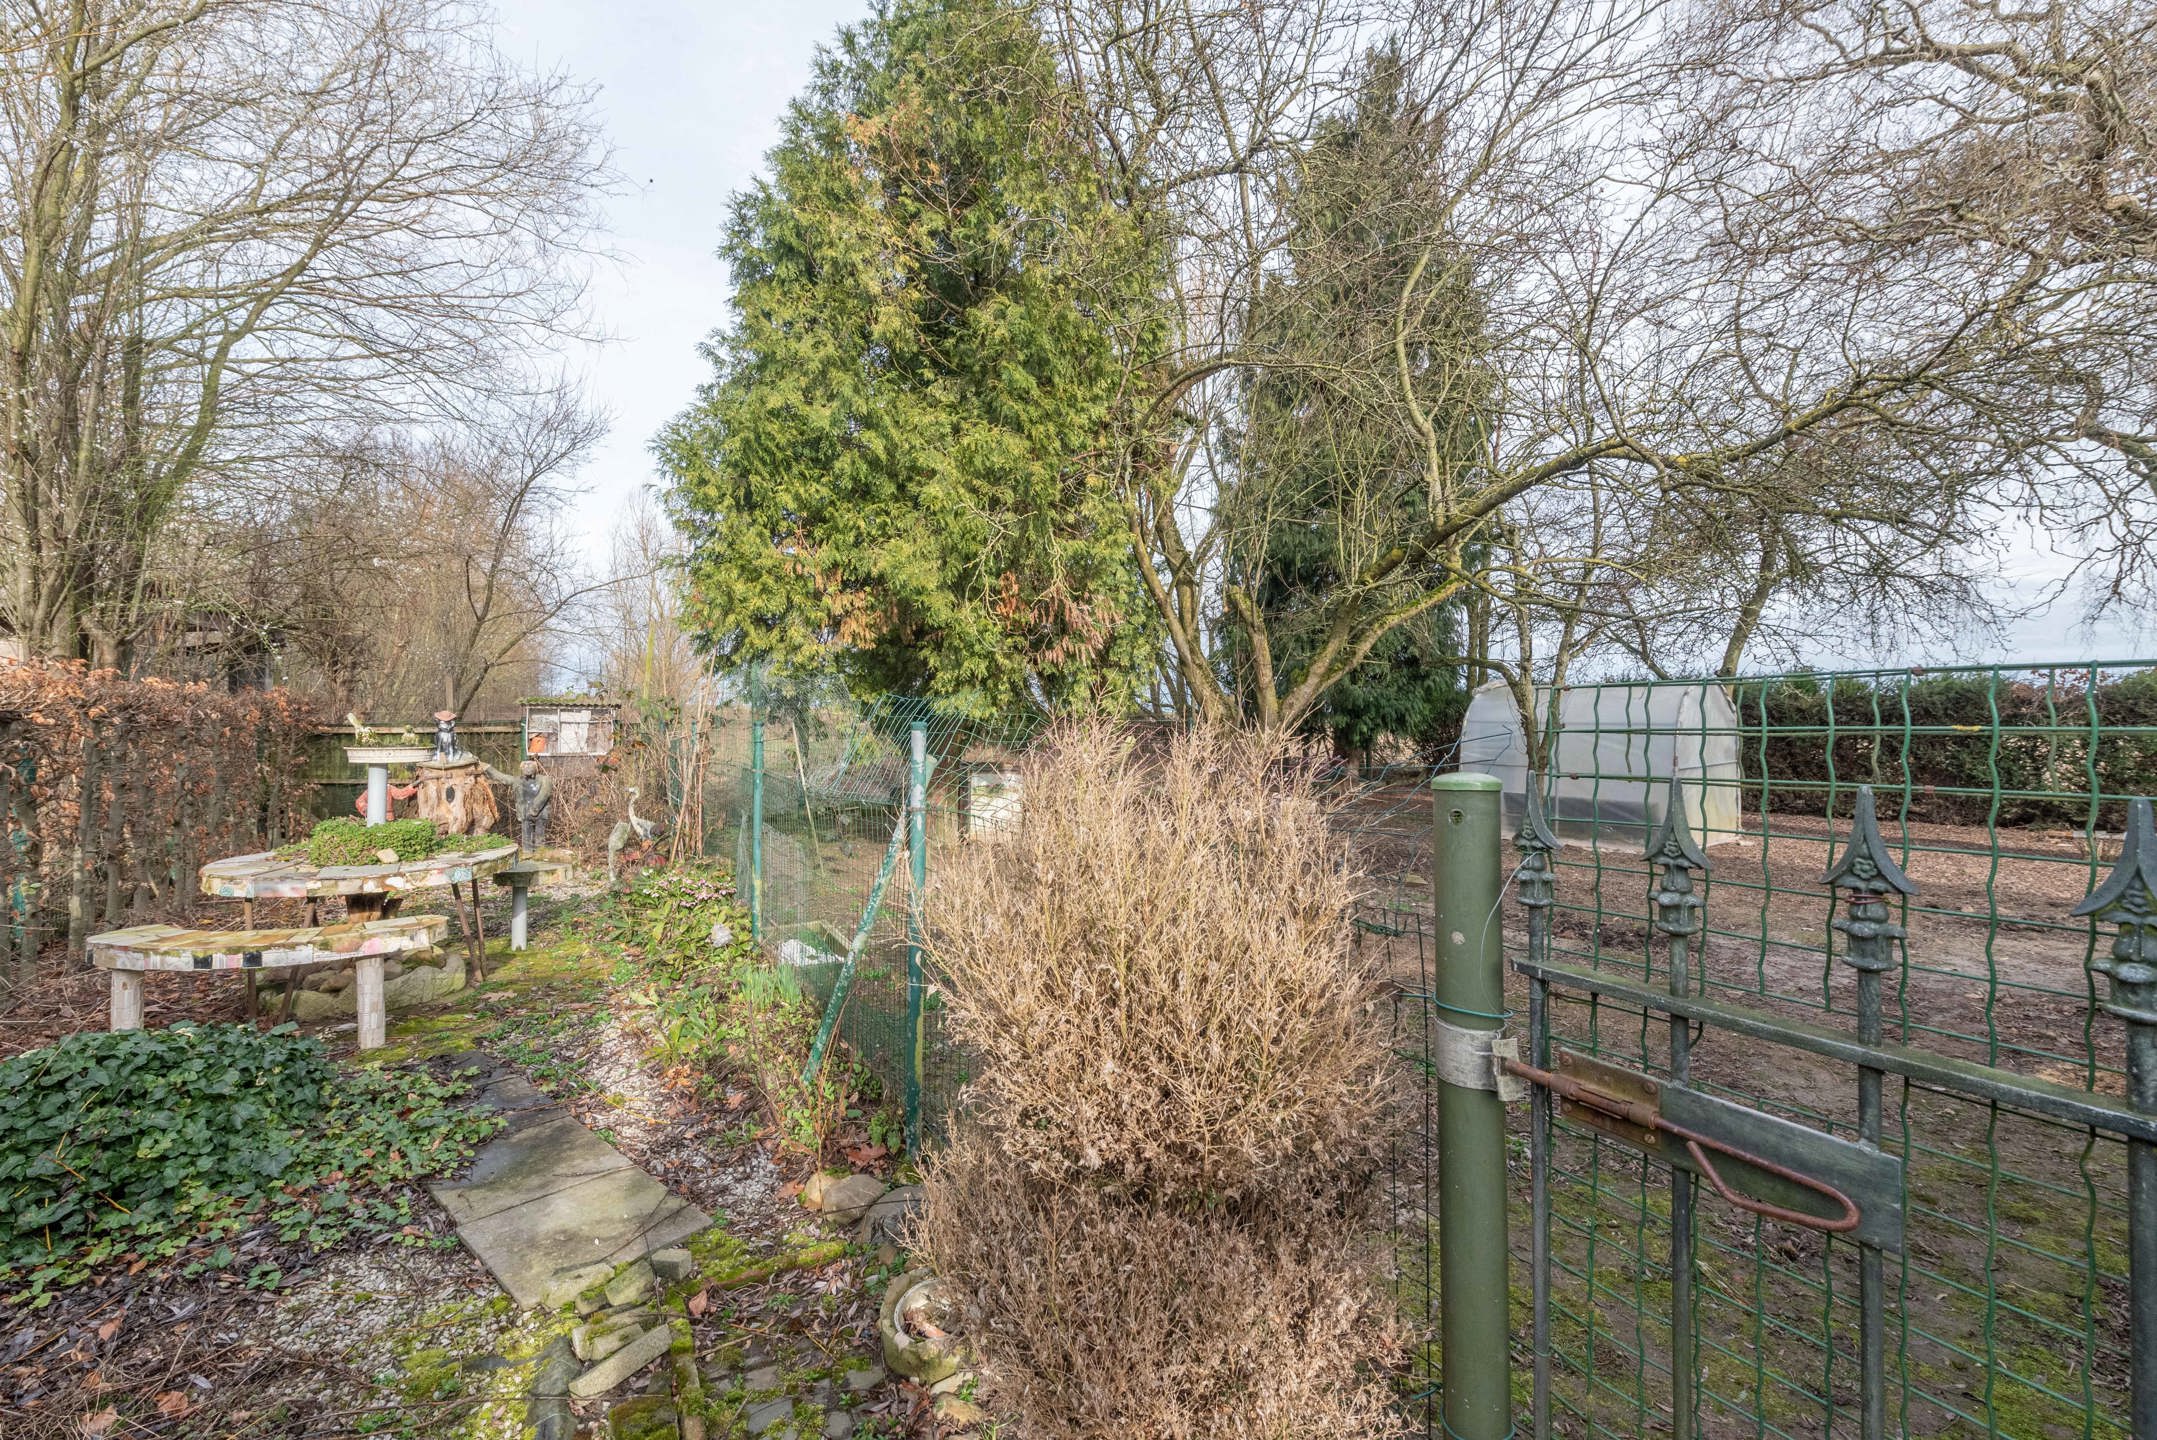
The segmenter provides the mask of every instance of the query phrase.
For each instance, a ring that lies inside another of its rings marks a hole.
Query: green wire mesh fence
[[[1916,887],[1890,907],[1901,938],[1881,979],[1885,1043],[1969,1069],[1970,1082],[1887,1075],[1880,1149],[1901,1160],[1903,1245],[1886,1257],[1883,1357],[1865,1364],[1857,1246],[1708,1202],[1699,1209],[1693,1277],[1694,1372],[1682,1416],[1673,1362],[1670,1172],[1558,1107],[1539,1217],[1524,1144],[1512,1158],[1512,1241],[1524,1268],[1539,1219],[1548,1239],[1548,1434],[1858,1435],[1877,1405],[1891,1434],[2108,1437],[2129,1435],[2128,1146],[2117,1130],[2059,1118],[2077,1094],[2119,1106],[2128,1035],[2100,987],[2113,927],[2073,913],[2119,860],[2129,799],[2157,793],[2157,667],[2131,662],[1608,684],[1538,696],[1535,737],[1503,705],[1471,710],[1460,763],[1501,776],[1514,825],[1533,782],[1559,837],[1546,962],[1598,977],[1606,989],[1558,986],[1547,992],[1552,1044],[1647,1076],[1669,1076],[1670,1022],[1653,1007],[1612,998],[1611,985],[1661,991],[1670,980],[1644,845],[1675,775],[1704,858],[1700,931],[1685,951],[1691,995],[1838,1037],[1856,1029],[1858,987],[1825,875],[1847,832],[1858,786],[1872,787],[1887,848]],[[1426,1054],[1430,968],[1427,775],[1372,776],[1346,812],[1374,879],[1359,931],[1399,984],[1404,1052]],[[1856,1067],[1705,1023],[1691,1027],[1691,1086],[1847,1140],[1858,1133]],[[1417,1368],[1427,1402],[1439,1358],[1426,1136],[1416,1136],[1394,1179],[1403,1303],[1426,1335]],[[1517,1289],[1514,1310],[1522,1410],[1529,1413],[1530,1297]],[[1504,919],[1516,956],[1528,927],[1510,895]],[[1513,1007],[1525,1014],[1527,982],[1513,976]]]
[[[837,1037],[905,1110],[909,1143],[937,1138],[967,1074],[963,1055],[943,1039],[938,981],[910,929],[916,895],[943,847],[1015,824],[1021,802],[1013,766],[1033,730],[1028,722],[984,720],[920,700],[887,696],[866,708],[835,702],[782,708],[750,703],[716,765],[706,853],[730,854],[749,894],[759,939],[778,963],[790,967],[827,1018],[827,1037]],[[915,731],[920,732],[924,763],[918,818],[908,815]]]

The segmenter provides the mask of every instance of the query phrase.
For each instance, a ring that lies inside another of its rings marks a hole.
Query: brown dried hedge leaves
[[[1025,766],[1023,821],[1014,833],[969,843],[942,865],[928,897],[928,930],[961,1044],[979,1059],[956,1142],[934,1162],[917,1240],[968,1308],[993,1403],[1031,1435],[1064,1437],[1341,1436],[1392,1433],[1383,1380],[1373,1367],[1393,1346],[1373,1209],[1373,1181],[1389,1144],[1392,1065],[1388,1027],[1348,941],[1353,875],[1297,754],[1278,745],[1217,733],[1179,737],[1144,755],[1126,732],[1092,725],[1055,734]]]

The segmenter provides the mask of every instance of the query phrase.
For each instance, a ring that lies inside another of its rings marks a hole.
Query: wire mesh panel
[[[918,700],[889,696],[864,709],[838,702],[762,712],[760,745],[745,753],[723,807],[734,818],[730,838],[738,873],[752,878],[761,941],[779,963],[792,966],[820,1007],[837,1006],[835,1034],[881,1082],[889,1098],[905,1097],[922,1133],[934,1140],[968,1075],[964,1056],[945,1040],[938,979],[924,960],[912,995],[910,964],[919,954],[910,928],[917,883],[952,846],[990,842],[1016,822],[1023,802],[1014,765],[1033,727],[1022,721],[986,721]],[[926,774],[920,810],[918,865],[908,807],[914,731],[921,731]]]
[[[1723,1201],[1698,1168],[1647,1155],[1602,1113],[1555,1096],[1517,1118],[1523,1139],[1541,1129],[1542,1205],[1520,1166],[1514,1244],[1525,1266],[1539,1236],[1547,1246],[1542,1325],[1519,1330],[1522,1368],[1543,1357],[1543,1394],[1525,1407],[1553,1434],[2125,1436],[2132,1433],[2128,1045],[2112,932],[2133,915],[2074,913],[2122,862],[2130,798],[2157,792],[2157,672],[2139,664],[1788,676],[1727,682],[1724,704],[1676,706],[1643,681],[1549,708],[1543,719],[1592,733],[1543,736],[1538,792],[1570,797],[1551,825],[1552,883],[1536,956],[1518,893],[1508,900],[1508,937],[1523,967],[1512,1003],[1523,1016],[1540,1000],[1531,1035],[1543,1066],[1605,1067],[1674,1096],[1731,1102],[1762,1137],[1776,1117],[1837,1141],[1867,1140],[1895,1169],[1893,1192],[1866,1207],[1897,1218],[1891,1247],[1766,1217]],[[1411,776],[1392,776],[1357,798],[1378,852],[1403,862],[1372,885],[1391,927],[1409,933],[1429,877],[1414,836]],[[1883,863],[1907,877],[1909,894],[1871,873],[1825,880],[1850,858],[1859,786],[1871,791]],[[1666,910],[1671,860],[1646,854],[1672,806],[1670,779],[1681,770],[1677,804],[1700,863],[1681,862],[1690,909]],[[1691,743],[1662,744],[1674,713],[1695,724]],[[1714,768],[1661,763],[1684,754],[1726,757]]]

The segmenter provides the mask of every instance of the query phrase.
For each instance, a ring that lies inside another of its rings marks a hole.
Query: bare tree
[[[606,178],[582,91],[559,76],[530,74],[492,48],[484,17],[453,0],[0,0],[0,297],[0,543],[8,567],[0,604],[20,643],[35,652],[121,662],[143,619],[152,550],[192,487],[272,484],[317,433],[415,421],[528,387],[521,357],[570,322],[582,282],[571,259],[590,235],[593,188]]]
[[[710,672],[707,662],[695,649],[683,609],[680,566],[688,546],[650,491],[641,491],[617,523],[611,537],[610,584],[594,598],[599,683],[608,694],[654,697],[686,705],[700,693]]]
[[[187,614],[218,617],[220,628],[279,656],[284,678],[362,715],[409,720],[448,703],[465,714],[498,708],[540,686],[565,653],[585,642],[589,606],[618,582],[595,571],[563,521],[577,473],[604,429],[604,422],[566,390],[473,416],[449,436],[374,431],[327,446],[319,469],[294,473],[273,504],[253,513],[227,496],[203,496],[150,558],[151,589],[184,597]],[[165,667],[178,657],[152,654],[145,661]]]
[[[2104,185],[2055,202],[2039,227],[2092,238],[2036,244],[1975,239],[1941,217],[1974,213],[1944,189],[1966,162],[1849,116],[1899,117],[1914,86],[1893,43],[1838,51],[1838,17],[1859,11],[1886,34],[1885,7],[1793,4],[1738,16],[1710,5],[1503,0],[1207,7],[1176,0],[1060,0],[1047,6],[1101,168],[1174,259],[1160,344],[1134,343],[1129,366],[1138,417],[1122,470],[1138,556],[1170,641],[1171,693],[1200,715],[1291,725],[1391,632],[1442,605],[1510,613],[1516,673],[1549,676],[1599,646],[1658,659],[1721,632],[1709,661],[1729,670],[1777,619],[1835,604],[1838,587],[1879,605],[1972,595],[1968,546],[2015,495],[2053,515],[2092,505],[2128,528],[2120,467],[2098,456],[2066,497],[2050,481],[2100,442],[2131,458],[2138,382],[2124,343],[2141,300],[2143,159],[2106,150]],[[1339,285],[1300,286],[1328,308],[1287,331],[1261,322],[1271,276],[1346,262],[1299,224],[1297,199],[1312,138],[1349,104],[1361,47],[1382,40],[1401,55],[1421,160],[1408,183],[1365,188],[1387,210],[1388,288],[1345,314]],[[1342,517],[1330,581],[1298,606],[1296,661],[1266,668],[1274,618],[1236,593],[1286,512],[1246,410],[1251,374],[1311,373],[1379,427],[1421,438],[1412,466],[1391,446],[1332,475],[1328,513]],[[1940,139],[1973,81],[1941,87],[1951,56],[1923,82],[1945,96],[1909,134]],[[2079,156],[2144,103],[2089,104]],[[2143,96],[2147,63],[2132,81],[2087,73],[2074,84],[2098,97]],[[2148,54],[2146,16],[2111,31],[2133,42],[2103,64]],[[1434,328],[1467,297],[1478,323]],[[2026,99],[2038,128],[2065,100]]]
[[[1715,63],[1703,67],[1691,95],[1702,125],[1717,130],[1727,163],[1713,200],[1745,205],[1751,223],[1730,238],[1759,253],[1775,231],[1776,269],[1863,279],[1896,293],[1920,270],[1937,285],[2012,288],[2014,302],[1995,327],[1966,332],[1979,374],[1936,407],[1944,431],[2021,462],[1994,495],[2078,550],[2097,606],[2148,604],[2157,580],[2157,374],[2148,363],[2148,337],[2157,323],[2157,12],[2132,0],[2054,0],[2008,8],[1967,0],[1734,0],[1699,17],[1696,43]]]

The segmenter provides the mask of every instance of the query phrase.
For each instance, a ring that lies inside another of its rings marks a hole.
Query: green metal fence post
[[[921,894],[927,878],[926,835],[927,725],[918,719],[910,726],[910,770],[908,796],[908,847],[912,882],[908,911],[906,1030],[910,1052],[905,1081],[906,1146],[911,1154],[920,1154],[924,1051],[923,1034],[925,985],[922,962]]]
[[[1509,1361],[1509,1295],[1504,1105],[1493,1088],[1473,1088],[1442,1076],[1438,1082],[1440,1279],[1442,1414],[1447,1434],[1460,1440],[1504,1440],[1512,1433]],[[1435,821],[1433,877],[1438,945],[1433,999],[1440,1025],[1468,1031],[1500,1031],[1505,1019],[1501,930],[1501,782],[1490,774],[1460,773],[1434,777]]]
[[[750,740],[751,794],[750,819],[750,869],[748,900],[752,941],[761,942],[763,929],[763,849],[762,844],[764,781],[764,725],[761,706],[761,690],[756,672],[752,670],[750,680],[751,729]]]

